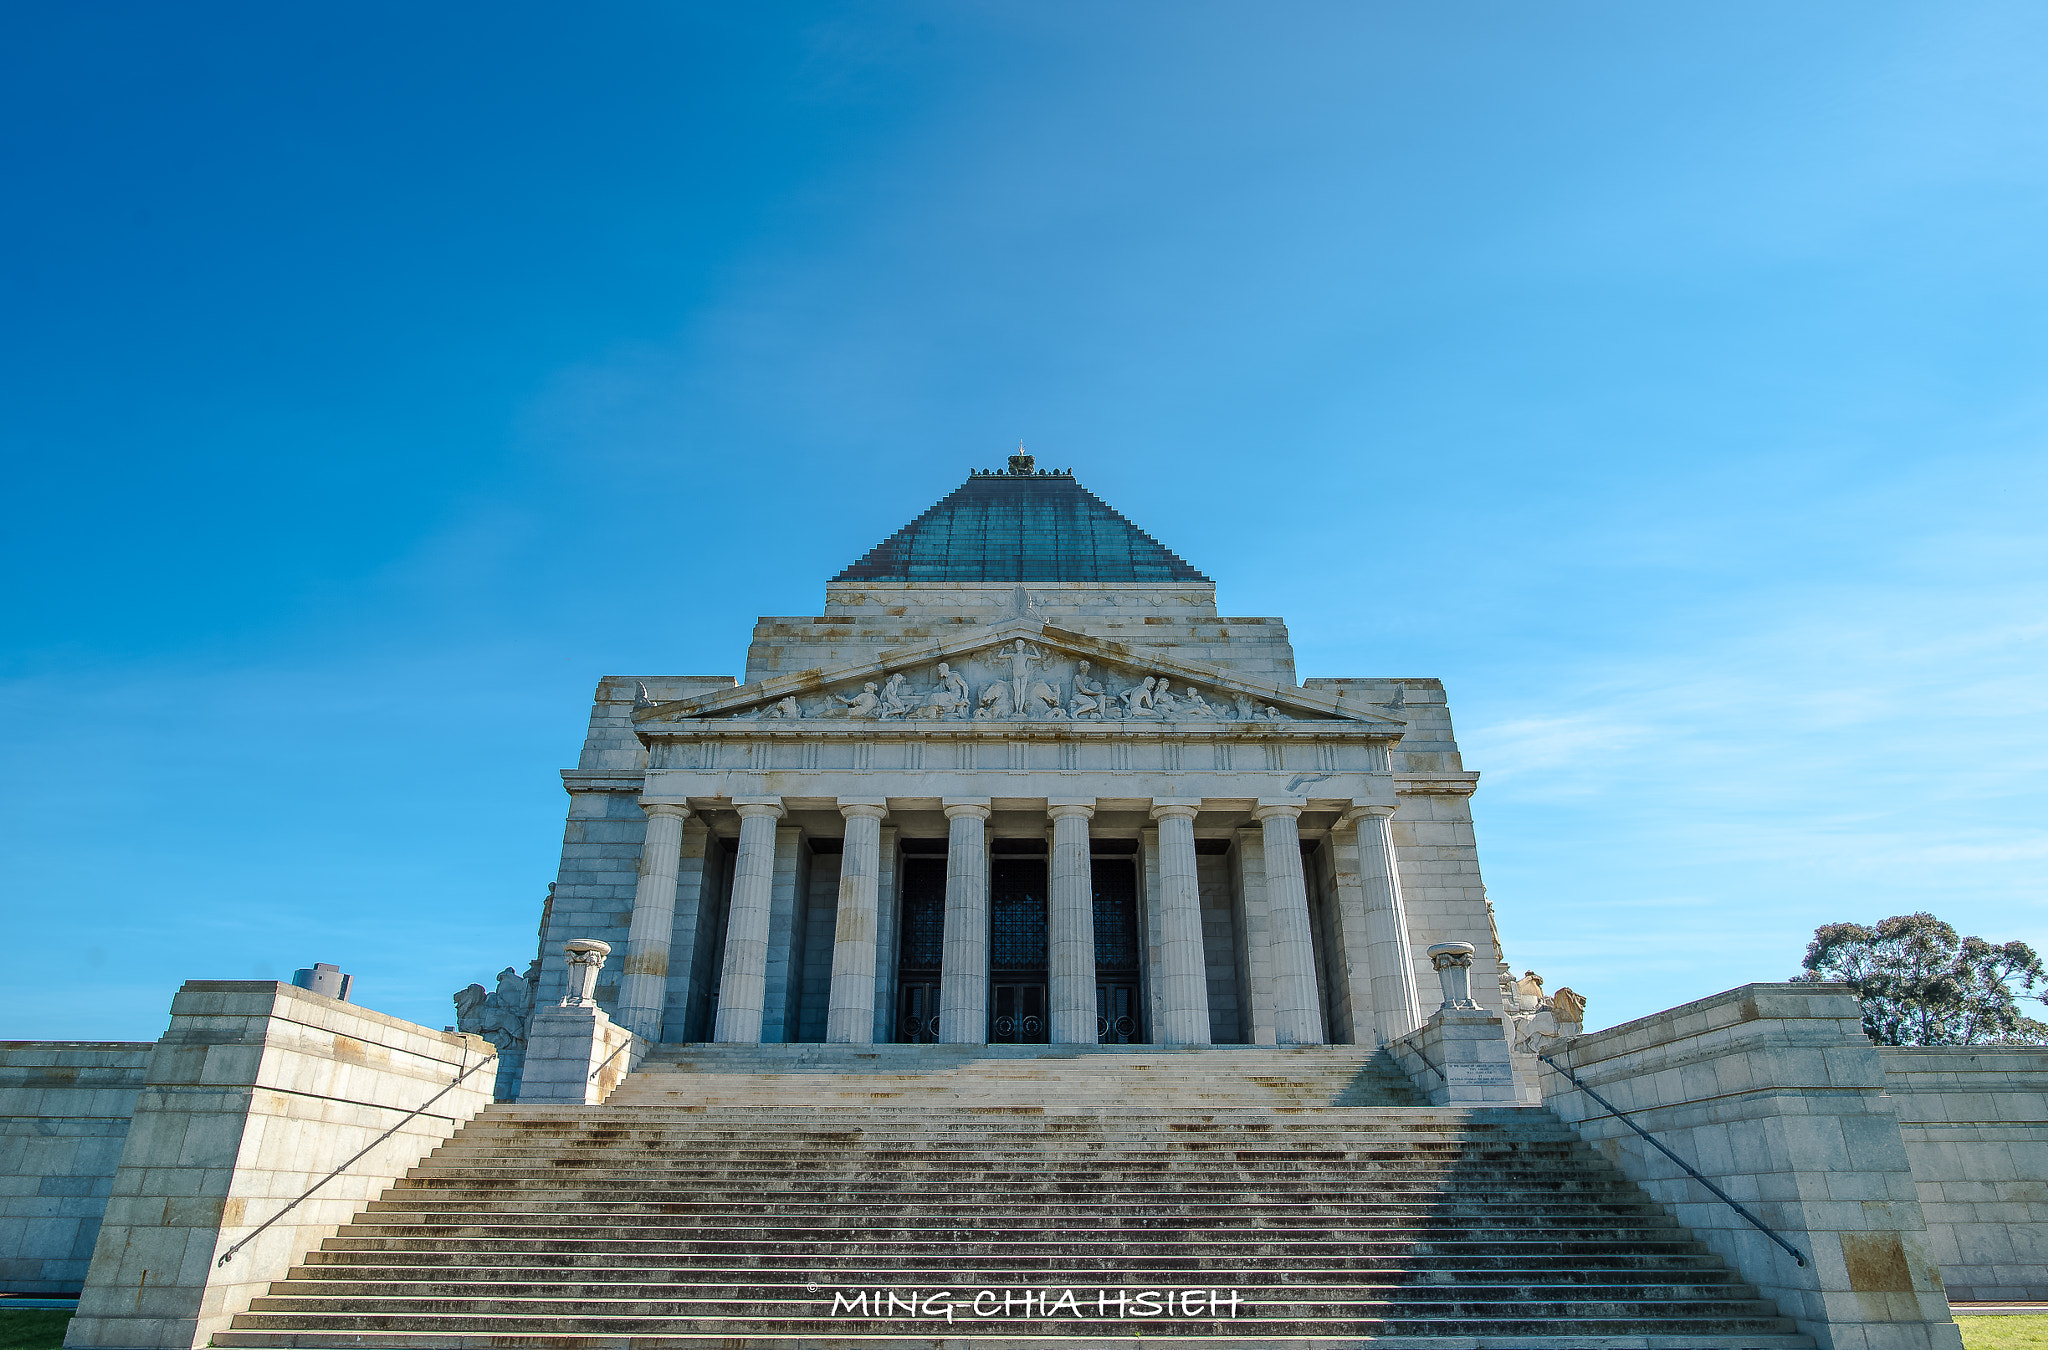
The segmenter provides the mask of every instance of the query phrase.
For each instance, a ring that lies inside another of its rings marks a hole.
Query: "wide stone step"
[[[755,1299],[774,1289],[802,1290],[816,1282],[808,1273],[705,1269],[692,1270],[688,1283],[631,1268],[615,1268],[571,1278],[511,1278],[505,1269],[479,1279],[419,1278],[418,1272],[383,1270],[353,1278],[336,1278],[329,1267],[318,1274],[295,1271],[290,1280],[277,1282],[272,1294],[314,1298],[450,1298],[657,1299],[686,1294],[694,1298]],[[1756,1299],[1755,1291],[1707,1281],[1620,1284],[1519,1279],[1414,1281],[1403,1278],[1364,1278],[1356,1271],[1244,1270],[1232,1272],[1231,1285],[1259,1297],[1325,1294],[1337,1288],[1364,1297],[1496,1302],[1507,1300],[1699,1300]],[[1211,1273],[1183,1271],[1096,1276],[1095,1286],[1133,1289],[1166,1285],[1200,1288],[1215,1283]],[[940,1286],[957,1281],[959,1272],[930,1268],[931,1280],[911,1283]],[[841,1288],[874,1288],[875,1281],[854,1279],[838,1282]],[[1039,1288],[1038,1284],[1007,1285],[978,1281],[974,1288]],[[886,1272],[899,1284],[906,1271]]]
[[[938,1270],[941,1284],[970,1272],[989,1279],[1008,1271],[1020,1278],[1067,1274],[1093,1280],[1102,1276],[1094,1253],[988,1254],[944,1252],[936,1256],[918,1253],[752,1252],[710,1258],[686,1253],[573,1251],[547,1246],[519,1253],[479,1243],[467,1249],[425,1247],[396,1250],[383,1246],[349,1247],[344,1236],[305,1256],[305,1270],[340,1264],[394,1269],[537,1270],[604,1269],[673,1270],[679,1280],[700,1269],[727,1269],[799,1275],[837,1271],[852,1281],[862,1272],[889,1272],[898,1276]],[[1191,1270],[1222,1276],[1244,1271],[1351,1270],[1363,1276],[1379,1270],[1410,1274],[1416,1279],[1493,1273],[1501,1277],[1558,1280],[1596,1275],[1606,1278],[1652,1274],[1665,1278],[1731,1277],[1717,1257],[1699,1249],[1651,1255],[1625,1249],[1608,1253],[1419,1255],[1403,1250],[1377,1254],[1346,1251],[1309,1258],[1291,1250],[1274,1256],[1182,1250],[1164,1254],[1134,1254],[1120,1269],[1124,1274]]]
[[[1007,1215],[1081,1219],[1141,1212],[1144,1217],[1168,1215],[1205,1218],[1222,1224],[1255,1222],[1265,1215],[1293,1222],[1364,1212],[1383,1218],[1519,1223],[1564,1218],[1586,1221],[1608,1217],[1673,1222],[1658,1208],[1643,1200],[1565,1205],[1490,1199],[1443,1201],[1421,1198],[1406,1202],[1369,1195],[1347,1204],[1348,1197],[1200,1199],[1161,1196],[1118,1200],[1078,1196],[1029,1199],[1007,1195],[1001,1202]],[[728,1203],[698,1198],[669,1200],[638,1198],[613,1202],[518,1199],[414,1197],[372,1201],[365,1210],[386,1222],[409,1222],[400,1215],[431,1216],[436,1222],[461,1217],[544,1215],[572,1222],[633,1223],[644,1217],[736,1217]],[[852,1224],[902,1219],[955,1221],[985,1216],[994,1196],[918,1197],[880,1201],[838,1197],[794,1196],[786,1198],[759,1197],[748,1200],[749,1216],[836,1218]]]

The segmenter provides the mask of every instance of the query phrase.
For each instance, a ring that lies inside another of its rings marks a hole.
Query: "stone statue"
[[[495,990],[487,992],[481,984],[472,984],[453,995],[457,1016],[457,1030],[482,1036],[496,1046],[502,1056],[523,1053],[533,1005],[533,982],[508,966],[497,975]]]
[[[924,695],[917,713],[918,718],[943,719],[965,717],[969,710],[969,693],[967,684],[962,677],[951,669],[947,663],[941,662],[937,667],[937,686]]]
[[[452,996],[457,1015],[457,1030],[470,1034],[482,1034],[482,1009],[488,997],[488,993],[480,983],[473,983]]]
[[[1068,705],[1068,710],[1072,719],[1102,720],[1107,714],[1111,701],[1102,685],[1089,677],[1089,662],[1080,661],[1073,680],[1073,696]]]
[[[1163,677],[1156,677],[1152,705],[1160,717],[1178,717],[1184,715],[1179,699],[1172,693],[1167,678]]]
[[[906,717],[912,710],[905,689],[905,677],[899,672],[889,674],[881,691],[879,716],[884,719]]]
[[[794,696],[785,696],[763,711],[762,716],[769,719],[782,719],[795,720],[803,716]]]
[[[1149,676],[1139,685],[1126,689],[1121,696],[1127,717],[1148,717],[1157,716],[1154,706],[1155,679]]]
[[[996,681],[987,686],[982,693],[974,717],[978,720],[1007,720],[1013,716],[1015,710],[1011,698],[1011,687],[1008,682]]]
[[[1183,697],[1181,711],[1184,716],[1199,718],[1214,718],[1218,716],[1218,711],[1205,700],[1194,686],[1188,686]]]
[[[1264,708],[1263,720],[1275,722],[1284,722],[1294,720],[1279,711],[1276,707],[1269,705]]]
[[[1517,1007],[1525,1010],[1533,1011],[1541,1007],[1545,1000],[1543,979],[1533,971],[1525,971],[1524,977],[1513,985]]]
[[[1013,708],[1021,709],[1027,707],[1027,695],[1031,692],[1027,686],[1032,678],[1032,665],[1043,665],[1045,658],[1042,651],[1019,637],[1009,648],[1003,649],[1011,667],[1011,703]]]
[[[1578,1035],[1583,1029],[1585,1000],[1567,987],[1563,988],[1535,1013],[1515,1019],[1514,1045],[1519,1050],[1540,1056],[1553,1052],[1565,1039]]]
[[[1233,714],[1237,721],[1257,721],[1260,717],[1258,704],[1247,695],[1240,694],[1235,696]]]
[[[864,684],[862,691],[855,696],[832,695],[833,699],[846,706],[843,712],[834,711],[847,718],[875,718],[880,716],[881,701],[878,695],[878,686],[871,681]]]
[[[654,706],[657,701],[652,698],[644,681],[636,681],[634,705],[636,709]]]

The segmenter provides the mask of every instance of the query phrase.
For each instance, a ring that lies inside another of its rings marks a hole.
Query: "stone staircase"
[[[972,1339],[977,1350],[1160,1337],[1263,1346],[1372,1339],[1374,1346],[1788,1350],[1813,1343],[1544,1110],[1422,1108],[1386,1057],[1355,1048],[663,1046],[600,1107],[492,1106],[213,1339],[221,1346],[626,1350],[738,1350],[742,1341],[819,1350]]]

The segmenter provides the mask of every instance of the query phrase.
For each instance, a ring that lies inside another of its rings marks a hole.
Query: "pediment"
[[[1382,726],[1395,735],[1406,725],[1398,719],[1346,708],[1316,691],[1265,684],[1217,667],[1063,629],[1032,620],[1011,620],[948,639],[885,652],[874,661],[783,676],[689,699],[643,706],[634,713],[635,723],[651,732],[664,723],[704,720],[917,724],[1026,722],[1161,728],[1181,724],[1325,721]]]

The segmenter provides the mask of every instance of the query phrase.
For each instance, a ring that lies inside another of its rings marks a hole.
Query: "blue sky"
[[[738,673],[754,616],[816,612],[826,577],[1022,438],[1218,580],[1224,613],[1286,616],[1306,675],[1440,675],[1474,769],[1482,860],[1514,962],[1589,993],[1596,1025],[1794,970],[1816,924],[1929,909],[1986,938],[2048,944],[2048,547],[2048,79],[2048,11],[2035,4],[954,4],[16,5],[0,23],[0,422],[8,459],[0,703],[0,847],[10,926],[0,1037],[152,1039],[181,979],[278,977],[318,959],[355,971],[367,1005],[439,1026],[453,988],[529,958],[590,690],[602,673]]]

